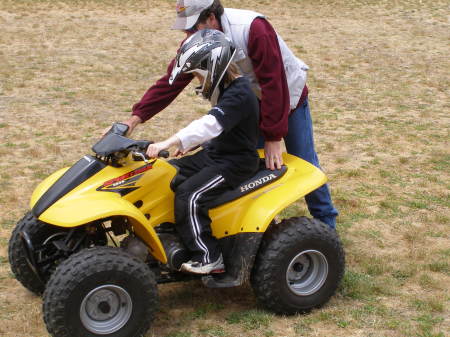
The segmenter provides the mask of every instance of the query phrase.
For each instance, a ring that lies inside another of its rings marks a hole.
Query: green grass
[[[422,337],[443,337],[445,336],[443,332],[439,331],[435,332],[435,330],[440,330],[439,325],[443,322],[443,318],[428,314],[425,314],[412,319],[418,323],[420,331],[417,335],[417,336]]]
[[[444,312],[444,300],[442,299],[433,298],[431,299],[414,299],[412,302],[412,306],[416,309],[422,312],[429,313],[429,312],[434,313],[440,313]]]
[[[429,271],[442,273],[449,275],[450,273],[450,269],[449,262],[447,261],[439,261],[435,262],[428,264]]]
[[[340,288],[340,292],[342,296],[352,299],[357,300],[362,300],[373,299],[374,296],[382,294],[383,292],[382,286],[379,283],[376,278],[370,275],[363,273],[356,272],[348,270],[345,274]]]
[[[273,315],[268,313],[264,311],[254,310],[248,310],[250,311],[236,312],[229,315],[224,319],[230,324],[238,324],[242,326],[246,330],[252,330],[264,328],[267,328],[273,319]]]
[[[183,331],[181,332],[173,332],[166,335],[165,337],[193,337],[192,333],[187,331]]]
[[[202,328],[199,329],[199,333],[200,332],[202,336],[213,337],[231,337],[232,335],[228,332],[227,332],[225,327],[217,325],[209,325],[209,326]]]

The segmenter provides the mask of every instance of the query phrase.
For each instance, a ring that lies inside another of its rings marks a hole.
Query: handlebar
[[[146,155],[145,153],[137,151],[133,151],[132,153],[133,157],[133,160],[138,161],[143,161],[148,162],[151,158]],[[161,150],[158,154],[158,157],[168,158],[170,155],[169,151],[165,150]]]
[[[158,154],[158,157],[168,158],[170,155],[169,151],[165,150],[161,150]]]
[[[150,159],[146,154],[149,145],[153,143],[152,141],[140,140],[134,140],[126,137],[126,134],[129,128],[128,125],[120,123],[114,123],[110,130],[106,133],[104,137],[97,142],[92,148],[96,155],[103,157],[107,160],[111,160],[112,164],[119,165],[118,160],[125,157],[131,152],[135,161],[149,161]],[[170,156],[169,151],[163,150],[158,153],[158,157],[168,158]]]

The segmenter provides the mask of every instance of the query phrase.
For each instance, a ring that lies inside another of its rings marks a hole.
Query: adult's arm
[[[287,134],[288,126],[288,118],[290,110],[289,96],[289,92],[281,53],[276,32],[267,20],[263,18],[256,18],[252,23],[250,28],[248,46],[248,54],[252,62],[253,68],[261,88],[261,119],[260,128],[266,141],[280,141]]]
[[[268,21],[263,18],[256,18],[251,25],[249,35],[248,48],[249,58],[251,59],[254,71],[261,89],[261,116],[260,129],[265,140],[264,148],[266,167],[271,170],[275,169],[280,169],[283,163],[282,154],[281,139],[287,134],[288,128],[288,118],[290,110],[289,93],[282,57],[277,35],[273,28]]]
[[[168,106],[189,83],[193,78],[193,74],[181,74],[171,86],[168,81],[176,59],[173,59],[169,65],[166,74],[162,77],[152,86],[148,89],[139,102],[134,105],[132,109],[132,116],[137,116],[143,123]]]

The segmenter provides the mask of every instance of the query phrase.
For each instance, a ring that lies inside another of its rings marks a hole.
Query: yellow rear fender
[[[288,168],[287,172],[279,179],[257,190],[238,199],[213,209],[209,212],[213,221],[212,227],[214,236],[220,238],[246,232],[265,232],[270,223],[278,213],[300,198],[311,192],[326,183],[327,179],[324,173],[319,169],[307,162],[297,157],[283,153],[283,159]]]

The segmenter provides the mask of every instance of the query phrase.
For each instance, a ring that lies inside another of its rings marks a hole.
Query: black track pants
[[[208,215],[209,203],[216,199],[220,195],[231,188],[225,181],[217,165],[206,158],[199,153],[192,156],[188,156],[171,162],[180,168],[178,173],[187,178],[175,188],[175,218],[178,231],[184,243],[193,254],[192,260],[206,264],[216,261],[219,257],[221,253],[217,239],[212,236],[210,224],[211,220]]]

